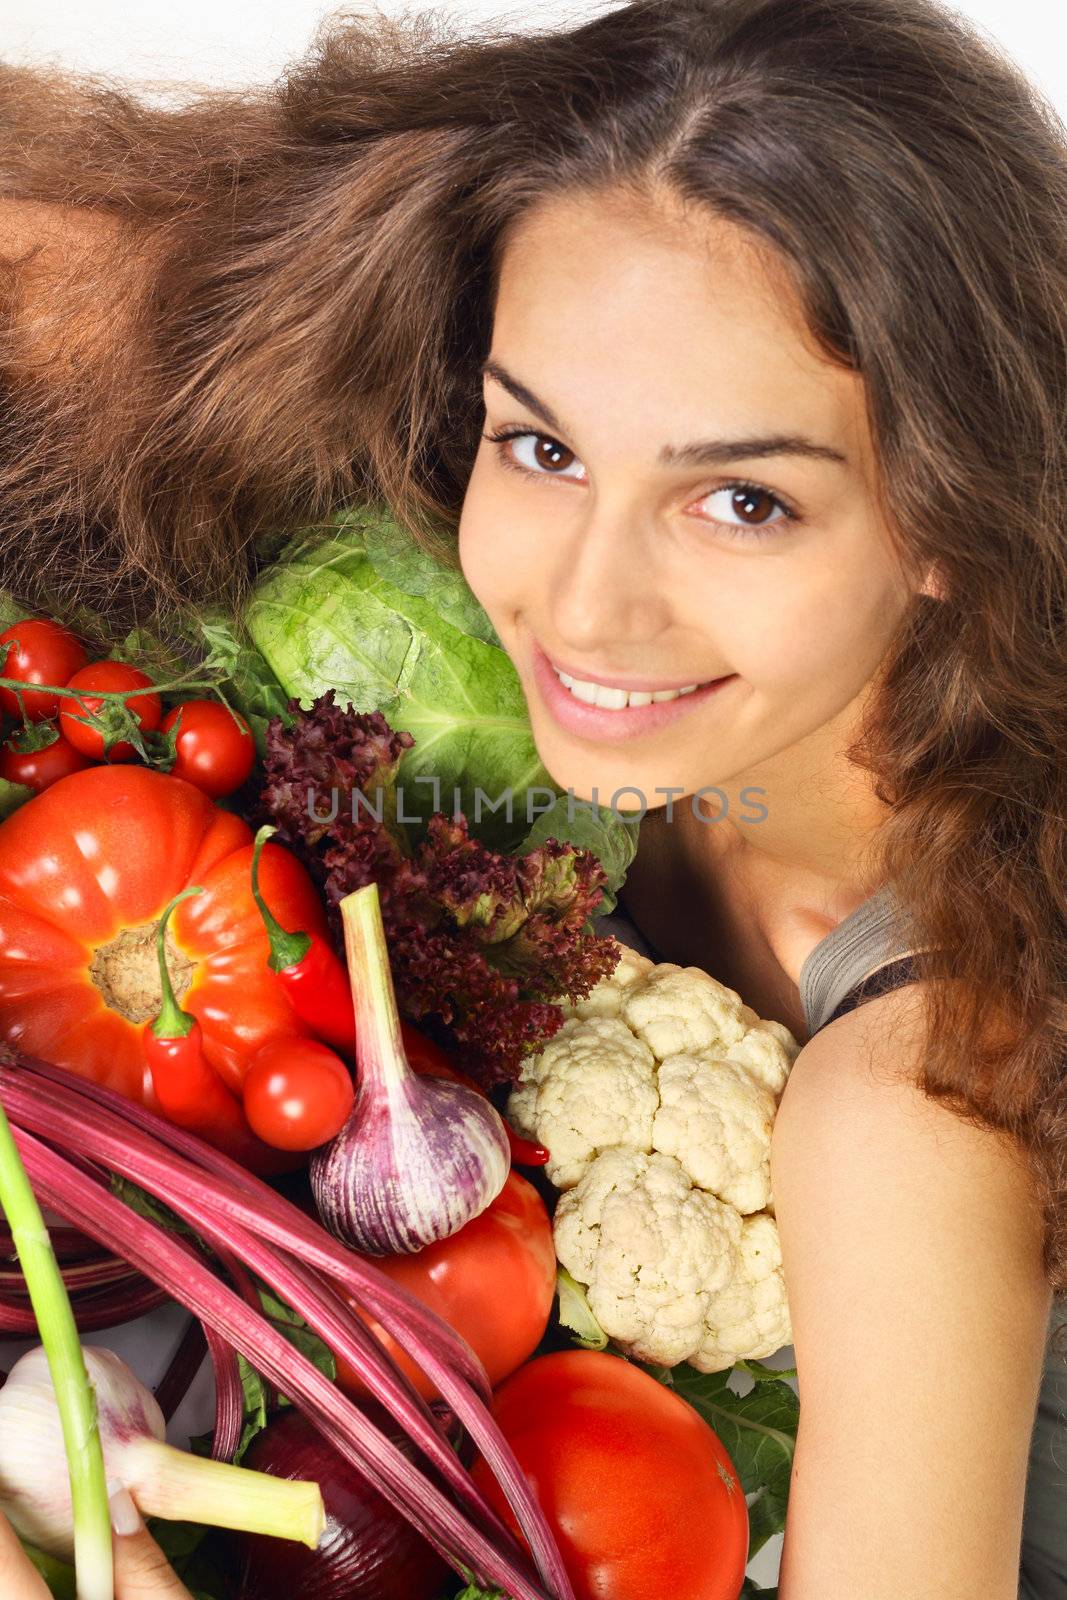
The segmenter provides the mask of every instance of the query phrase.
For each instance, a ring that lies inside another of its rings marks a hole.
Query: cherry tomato
[[[376,1268],[414,1295],[466,1339],[485,1366],[491,1383],[495,1386],[527,1360],[543,1336],[552,1308],[556,1282],[556,1262],[551,1222],[542,1198],[528,1181],[513,1171],[489,1207],[456,1233],[413,1254],[370,1258]],[[438,1390],[393,1338],[372,1322],[372,1327],[425,1398],[438,1398]],[[338,1358],[337,1382],[358,1400],[368,1394],[354,1370]]]
[[[175,706],[162,721],[161,732],[168,733],[177,726],[176,757],[170,773],[191,782],[212,798],[220,798],[230,794],[246,781],[252,769],[256,753],[254,740],[248,724],[221,702],[212,700],[190,700]]]
[[[646,1596],[669,1596],[671,1600],[737,1600],[744,1578],[749,1541],[747,1504],[740,1480],[723,1443],[691,1405],[634,1364],[602,1352],[571,1351],[546,1355],[526,1364],[502,1385],[494,1401],[494,1416],[517,1457],[554,1532],[578,1600],[633,1600]],[[471,1471],[490,1502],[519,1538],[518,1526],[491,1472],[480,1457]]]
[[[83,720],[88,712],[98,712],[105,703],[100,697],[89,694],[82,703],[72,697],[64,697],[59,716],[61,732],[75,748],[94,759],[115,762],[128,761],[136,755],[135,749],[129,741],[123,740],[113,745],[105,758],[101,732]],[[84,666],[69,679],[67,688],[118,692],[138,688],[153,688],[152,679],[132,665],[115,661],[98,661]],[[159,729],[163,703],[157,693],[131,696],[125,703],[144,733]]]
[[[245,1114],[253,1130],[264,1142],[277,1148],[294,1151],[311,1150],[333,1138],[343,1127],[354,1101],[354,1088],[349,1069],[338,1055],[320,1042],[297,1036],[271,1038],[252,1058],[243,1088]]]
[[[0,676],[17,679],[28,684],[50,684],[64,687],[72,675],[84,665],[87,659],[86,651],[71,632],[48,618],[30,618],[12,625],[0,633],[0,646],[6,647],[0,653]],[[21,693],[27,719],[34,721],[57,716],[59,696],[31,691]],[[0,686],[0,707],[22,720],[15,689]]]
[[[59,734],[54,741],[36,750],[20,751],[9,737],[0,748],[0,777],[10,782],[26,785],[38,793],[60,778],[92,765],[90,758],[84,755]]]

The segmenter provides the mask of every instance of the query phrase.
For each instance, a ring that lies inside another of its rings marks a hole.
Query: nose
[[[580,658],[611,659],[621,640],[629,647],[655,638],[668,625],[670,608],[650,554],[651,536],[634,518],[605,506],[591,506],[574,525],[573,537],[560,542],[549,602],[550,618],[556,639]]]

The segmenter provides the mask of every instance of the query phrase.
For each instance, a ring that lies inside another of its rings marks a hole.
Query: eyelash
[[[799,523],[802,519],[779,495],[754,480],[738,479],[721,484],[708,491],[709,495],[724,489],[740,490],[768,496],[783,513],[782,517],[763,526],[725,523],[712,519],[714,525],[745,537],[765,538],[785,523]],[[552,479],[558,475],[546,472],[535,472],[523,466],[503,447],[507,442],[519,438],[532,437],[567,449],[560,441],[527,428],[512,427],[499,430],[494,433],[483,433],[482,437],[495,445],[497,458],[503,466],[531,478]]]

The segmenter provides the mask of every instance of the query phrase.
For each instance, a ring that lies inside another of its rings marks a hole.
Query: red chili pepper
[[[452,1078],[484,1094],[483,1090],[468,1077],[456,1070],[441,1047],[401,1019],[401,1033],[403,1046],[409,1063],[414,1071],[431,1075]],[[550,1155],[548,1149],[517,1134],[505,1118],[504,1122],[510,1146],[512,1164],[529,1167],[545,1165]]]
[[[550,1158],[550,1151],[545,1147],[518,1135],[505,1118],[504,1120],[511,1151],[512,1164],[529,1167],[544,1166]]]
[[[267,823],[256,833],[252,863],[252,892],[263,918],[270,943],[268,965],[281,982],[297,1016],[325,1042],[351,1056],[355,1049],[355,1026],[354,1009],[347,967],[326,939],[317,933],[284,930],[267,906],[259,889],[258,872],[260,855],[267,838],[278,830]]]
[[[191,886],[173,898],[158,923],[156,937],[162,992],[162,1005],[156,1020],[146,1023],[143,1030],[144,1050],[161,1110],[173,1123],[201,1134],[207,1141],[235,1156],[246,1157],[252,1134],[238,1099],[230,1092],[203,1053],[201,1028],[195,1016],[180,1009],[173,991],[166,960],[165,933],[167,923],[176,905],[188,896],[202,892],[202,886]]]

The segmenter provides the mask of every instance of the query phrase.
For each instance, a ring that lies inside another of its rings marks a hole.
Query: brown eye
[[[762,488],[744,486],[733,489],[731,496],[731,509],[753,524],[758,525],[767,519],[766,514],[772,513],[775,506],[779,504],[775,497]]]
[[[573,453],[556,441],[545,436],[535,436],[536,441],[533,448],[533,458],[537,465],[549,471],[568,467],[576,458]]]
[[[754,539],[771,534],[799,521],[797,514],[777,495],[757,483],[741,480],[723,485],[704,497],[702,503],[707,509],[710,520],[729,535]]]
[[[514,428],[482,435],[496,446],[500,463],[504,466],[532,477],[546,478],[552,476],[571,480],[576,476],[571,469],[581,464],[575,454],[551,437],[538,434],[530,430]]]

